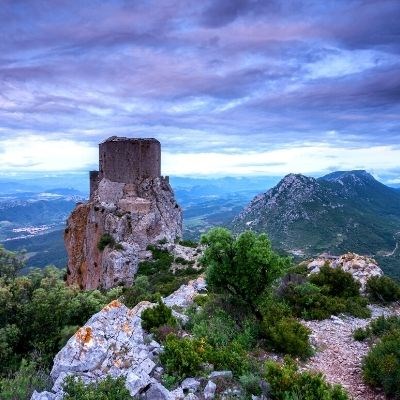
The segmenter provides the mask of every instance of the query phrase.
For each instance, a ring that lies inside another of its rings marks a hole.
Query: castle
[[[88,202],[77,206],[68,219],[64,237],[68,255],[67,284],[78,284],[82,289],[107,288],[121,284],[132,285],[140,261],[148,255],[146,249],[148,245],[162,239],[171,242],[182,235],[182,212],[175,199],[168,177],[161,176],[161,143],[153,138],[144,139],[119,137],[113,136],[99,144],[99,171],[90,171],[90,196]],[[112,239],[104,249],[98,246],[104,235]]]

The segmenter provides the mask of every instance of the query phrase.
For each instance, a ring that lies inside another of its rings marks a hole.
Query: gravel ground
[[[352,335],[355,329],[361,327],[365,327],[371,320],[383,315],[400,315],[400,305],[389,307],[381,307],[375,305],[371,306],[372,316],[370,319],[361,319],[350,317],[331,317],[331,319],[320,321],[301,321],[312,330],[311,339],[312,344],[316,347],[317,353],[312,357],[303,365],[302,369],[318,371],[322,372],[326,377],[329,382],[341,384],[355,400],[376,400],[387,399],[382,391],[370,388],[363,381],[361,371],[361,363],[363,358],[368,352],[369,348],[369,344],[365,342],[358,342],[353,339]]]

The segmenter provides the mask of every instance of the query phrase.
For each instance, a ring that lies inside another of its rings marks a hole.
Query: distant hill
[[[267,233],[275,246],[296,256],[305,257],[313,256],[323,252],[338,254],[351,251],[376,257],[386,271],[394,275],[400,275],[400,256],[397,243],[400,238],[400,192],[386,186],[376,180],[367,171],[358,170],[354,171],[338,171],[316,179],[298,174],[288,174],[273,188],[256,196],[232,222],[231,227],[237,232],[247,229]]]

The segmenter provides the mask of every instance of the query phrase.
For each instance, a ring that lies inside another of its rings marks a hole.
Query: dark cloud
[[[193,0],[103,1],[73,2],[65,0],[4,0],[0,9],[0,137],[11,137],[27,133],[94,142],[115,134],[159,137],[168,148],[176,152],[217,150],[224,152],[278,148],[284,145],[310,142],[335,143],[345,146],[376,144],[396,145],[399,141],[400,85],[400,2],[396,0],[369,1],[365,0],[306,1],[290,0],[212,0],[201,2]]]

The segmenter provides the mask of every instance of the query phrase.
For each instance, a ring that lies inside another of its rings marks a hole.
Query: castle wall
[[[99,154],[100,178],[106,178],[114,182],[133,183],[144,178],[155,177],[161,177],[161,146],[159,141],[155,139],[134,139],[115,137],[111,137],[99,145]]]
[[[99,181],[99,171],[91,171],[89,172],[90,186],[90,199],[94,198],[93,197],[94,192],[98,189]]]

